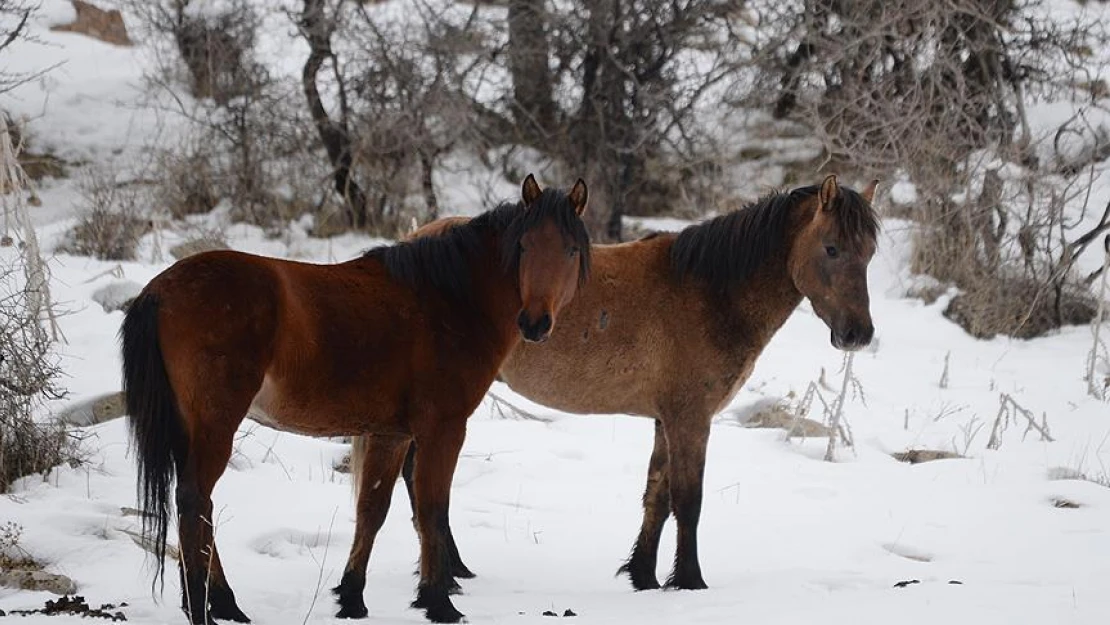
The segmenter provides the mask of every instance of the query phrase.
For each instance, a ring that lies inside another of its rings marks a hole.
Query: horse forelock
[[[501,258],[506,272],[515,270],[520,261],[521,240],[525,233],[537,227],[545,221],[551,219],[564,239],[569,240],[580,249],[579,284],[583,283],[588,279],[590,268],[590,239],[584,223],[576,212],[574,206],[566,192],[558,189],[548,188],[543,191],[538,199],[526,210],[521,210],[521,203],[512,205],[513,217],[505,226],[501,242]]]

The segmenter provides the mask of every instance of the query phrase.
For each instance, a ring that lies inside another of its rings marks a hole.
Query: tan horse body
[[[638,590],[658,588],[656,569],[658,545],[664,522],[673,511],[679,527],[674,569],[666,585],[686,589],[705,588],[698,559],[696,534],[701,505],[704,462],[712,417],[731,401],[751,374],[760,354],[805,296],[810,298],[818,315],[830,326],[834,346],[853,350],[870,343],[872,332],[865,271],[875,249],[876,220],[870,206],[874,183],[861,194],[839,186],[832,176],[821,185],[772,196],[755,205],[678,233],[655,234],[630,243],[592,246],[592,278],[562,312],[560,330],[542,345],[519,343],[501,366],[499,378],[519,394],[542,405],[578,414],[630,414],[656,419],[655,441],[648,471],[642,527],[629,560],[621,567]],[[409,237],[436,236],[466,221],[454,216],[427,224]],[[452,537],[449,548],[456,577],[474,576],[460,559]],[[360,437],[352,451],[356,461],[364,452],[368,437]],[[411,449],[404,473],[410,492],[413,457]]]

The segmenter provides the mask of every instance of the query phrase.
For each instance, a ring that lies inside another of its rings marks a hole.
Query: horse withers
[[[500,376],[514,391],[535,402],[574,414],[636,414],[656,420],[654,446],[648,465],[642,525],[628,560],[620,568],[637,590],[659,588],[656,574],[659,540],[665,522],[672,513],[677,520],[678,537],[673,569],[665,585],[680,589],[705,589],[698,554],[697,530],[701,509],[704,465],[711,420],[733,398],[751,374],[760,354],[804,297],[809,299],[817,316],[828,326],[833,347],[853,351],[869,344],[874,332],[869,306],[867,268],[874,253],[879,224],[871,205],[876,183],[859,192],[840,185],[834,175],[816,185],[770,194],[740,209],[686,228],[678,234],[659,233],[625,244],[593,246],[593,278],[563,312],[560,332],[541,348],[519,344],[501,367]],[[447,218],[429,223],[409,236],[435,238],[465,224],[465,218]],[[455,577],[474,576],[458,554],[453,535],[448,528],[448,552]],[[403,473],[412,499],[413,467],[419,472],[419,452],[410,448]],[[353,446],[352,462],[357,463],[374,437],[359,437]]]
[[[395,481],[411,442],[417,447],[413,494],[421,545],[419,586],[414,604],[434,622],[457,622],[463,617],[448,598],[453,583],[445,551],[449,492],[468,418],[479,404],[505,358],[520,340],[548,340],[589,271],[590,247],[582,216],[587,204],[587,186],[580,179],[569,192],[540,188],[530,174],[522,185],[522,200],[498,206],[443,236],[376,248],[351,261],[321,266],[230,251],[207,252],[181,260],[154,278],[129,308],[121,329],[124,385],[133,441],[137,448],[139,490],[145,533],[156,547],[157,579],[162,579],[171,506],[170,488],[175,479],[183,609],[195,625],[218,619],[248,622],[229,584],[213,538],[211,492],[227,466],[237,428],[246,416],[277,429],[318,436],[375,434],[371,452],[361,464],[361,484]],[[357,498],[356,537],[337,593],[340,617],[366,617],[362,594],[371,547],[386,515],[392,488],[365,488]]]

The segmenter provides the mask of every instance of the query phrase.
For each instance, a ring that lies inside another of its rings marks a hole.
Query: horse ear
[[[827,210],[831,210],[834,202],[837,198],[839,194],[839,188],[836,175],[832,173],[826,177],[821,185],[818,195],[819,202],[822,209]]]
[[[575,208],[576,213],[580,218],[586,210],[588,199],[588,190],[586,184],[583,179],[579,178],[571,190],[568,196]]]
[[[525,207],[531,206],[536,200],[538,200],[542,192],[532,173],[530,173],[523,182],[522,187],[522,197]]]
[[[871,180],[867,187],[861,192],[861,195],[870,205],[873,201],[873,197],[878,185],[880,180],[876,178]]]

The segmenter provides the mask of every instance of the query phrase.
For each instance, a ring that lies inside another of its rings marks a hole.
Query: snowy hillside
[[[520,418],[488,398],[472,417],[452,493],[451,520],[463,556],[477,575],[453,601],[472,623],[545,623],[571,609],[576,623],[935,624],[1104,624],[1110,613],[1110,404],[1088,396],[1084,373],[1091,329],[1074,326],[1037,340],[974,340],[941,315],[951,293],[928,305],[904,295],[915,279],[908,272],[910,224],[888,218],[869,274],[876,341],[853,359],[860,390],[844,406],[855,447],[838,449],[837,462],[824,462],[826,438],[786,438],[784,430],[744,427],[742,422],[779,401],[794,406],[814,381],[839,389],[843,354],[830,346],[827,328],[804,302],[770,344],[745,387],[713,424],[699,539],[707,590],[698,592],[632,591],[624,577],[613,577],[639,530],[643,484],[654,431],[650,420],[618,415],[570,416],[531,403],[496,382],[492,393],[542,420]],[[231,465],[214,492],[221,557],[241,607],[257,624],[337,623],[330,588],[338,583],[353,535],[354,513],[349,476],[334,469],[348,451],[343,443],[276,432],[248,420],[241,428]],[[120,603],[129,623],[182,623],[177,575],[168,573],[162,601],[152,599],[147,554],[135,541],[135,470],[124,418],[82,429],[85,463],[26,478],[0,500],[0,521],[22,525],[21,546],[50,571],[71,577],[90,604]],[[29,119],[35,142],[64,158],[93,164],[113,161],[140,173],[146,149],[172,130],[173,121],[140,106],[144,49],[119,48],[47,27],[71,19],[67,1],[46,0],[34,29],[41,42],[15,61],[20,72],[62,64],[32,84],[2,96],[2,106]],[[122,280],[142,285],[171,264],[167,249],[187,234],[173,226],[143,238],[138,262],[108,262],[56,252],[50,257],[51,287],[67,342],[59,347],[68,397],[49,406],[51,412],[120,388],[119,312],[105,313],[92,294]],[[403,484],[397,483],[392,510],[374,548],[367,581],[368,623],[424,623],[422,612],[411,609],[418,545]],[[256,227],[237,225],[225,228],[232,248],[326,263],[349,258],[379,241],[355,235],[315,240],[300,227],[273,239]],[[77,179],[44,181],[32,214],[45,249],[53,252],[79,211]],[[0,611],[38,608],[53,595],[0,588]],[[912,448],[954,452],[961,457],[912,465],[891,457]],[[673,521],[665,529],[658,573],[666,575],[674,547]],[[86,623],[74,616],[29,616],[19,623]],[[1004,396],[1029,412],[1051,442],[1018,411],[999,412]],[[461,175],[459,198],[482,197]],[[679,229],[681,221],[661,218],[649,226]],[[1110,191],[1104,184],[1091,205],[1104,203]],[[198,221],[224,228],[218,214]],[[808,417],[823,419],[819,401]]]

